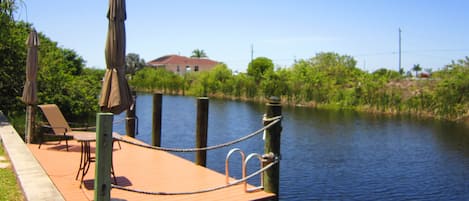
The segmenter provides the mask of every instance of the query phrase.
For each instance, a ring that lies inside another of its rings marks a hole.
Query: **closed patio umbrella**
[[[102,112],[110,112],[116,114],[118,114],[128,109],[133,102],[125,75],[125,47],[126,43],[125,34],[125,26],[124,22],[126,19],[126,15],[125,0],[109,0],[109,10],[107,16],[109,20],[108,28],[108,32],[105,51],[105,57],[107,66],[100,97],[99,104]]]
[[[22,97],[22,101],[27,105],[26,119],[25,134],[26,143],[30,143],[31,139],[34,129],[34,118],[35,110],[34,106],[37,102],[37,89],[36,82],[38,63],[38,52],[37,54],[39,43],[39,39],[36,31],[33,28],[30,33],[26,42],[28,47],[27,59],[26,66],[26,80],[24,85]]]

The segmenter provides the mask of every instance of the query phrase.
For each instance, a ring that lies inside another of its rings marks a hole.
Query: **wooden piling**
[[[161,93],[157,93],[153,95],[153,101],[152,126],[152,145],[155,146],[161,146],[161,137],[162,109],[162,95]]]
[[[201,97],[197,98],[197,114],[196,135],[196,147],[199,148],[207,147],[207,141],[208,123],[209,101],[210,100],[206,97]],[[206,167],[206,151],[197,151],[196,154],[196,161],[195,159],[196,164],[201,166]]]
[[[136,92],[134,91],[132,91],[132,95],[134,102],[131,107],[127,110],[126,115],[126,135],[130,137],[135,138],[136,124]]]
[[[94,200],[99,201],[110,201],[111,180],[109,175],[111,175],[112,146],[112,135],[113,113],[97,113],[97,120],[96,124],[97,128],[96,133],[96,152],[95,156],[96,162],[95,172],[94,189]]]
[[[266,130],[265,136],[264,153],[267,154],[273,153],[275,157],[280,158],[280,145],[281,133],[282,129],[281,122],[279,122]],[[277,163],[263,173],[264,192],[275,193],[278,197],[279,191],[279,175],[280,165],[281,164]],[[267,121],[263,121],[265,126],[273,121],[269,118],[277,117],[282,115],[282,111],[280,99],[277,97],[271,97],[266,105],[266,115]],[[265,161],[266,164],[273,161]]]

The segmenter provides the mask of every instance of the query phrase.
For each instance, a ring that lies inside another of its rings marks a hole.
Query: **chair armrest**
[[[96,127],[95,126],[91,126],[89,127],[77,127],[71,128],[72,130],[77,131],[92,131],[96,130]]]
[[[96,129],[96,127],[94,126],[88,126],[88,124],[72,122],[68,122],[72,127],[71,129],[74,131],[91,131]]]
[[[67,128],[65,127],[53,127],[49,125],[42,125],[42,127],[50,129],[54,130],[52,129],[63,129],[64,130],[64,134],[68,132]]]

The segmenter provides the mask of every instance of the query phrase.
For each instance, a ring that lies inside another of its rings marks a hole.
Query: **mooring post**
[[[208,123],[209,101],[210,100],[206,97],[201,97],[197,98],[197,115],[196,136],[196,147],[199,148],[207,147],[207,141]],[[196,164],[201,166],[206,167],[206,150],[202,151],[197,151],[196,154]]]
[[[152,126],[152,145],[155,146],[161,146],[161,137],[162,109],[162,95],[161,93],[157,93],[153,95],[153,101]]]
[[[126,135],[130,137],[135,138],[135,130],[136,114],[136,92],[134,91],[132,91],[132,97],[134,101],[130,108],[127,110],[126,115]]]
[[[99,201],[109,201],[110,199],[111,181],[110,177],[111,173],[112,149],[112,135],[113,113],[98,113],[96,125],[97,125],[96,136],[96,153],[95,157],[96,161],[95,171],[94,188],[94,200]]]
[[[282,126],[280,121],[266,130],[265,135],[264,153],[267,155],[273,154],[274,158],[280,159],[280,147]],[[279,188],[279,175],[280,165],[281,164],[277,163],[263,173],[264,192],[267,192],[276,194],[278,198]],[[267,125],[273,121],[275,121],[270,118],[282,116],[282,109],[280,99],[277,97],[271,97],[266,105],[266,113],[265,118],[264,125]],[[268,159],[264,161],[264,165],[271,163],[274,159],[268,160]]]

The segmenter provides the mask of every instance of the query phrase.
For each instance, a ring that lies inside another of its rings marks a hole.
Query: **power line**
[[[425,53],[433,53],[438,52],[442,53],[451,52],[468,52],[469,55],[469,49],[413,49],[415,50],[410,50],[398,52],[391,51],[389,52],[371,52],[367,53],[349,54],[352,56],[356,57],[373,56],[392,55],[401,54],[405,55],[406,54]]]

